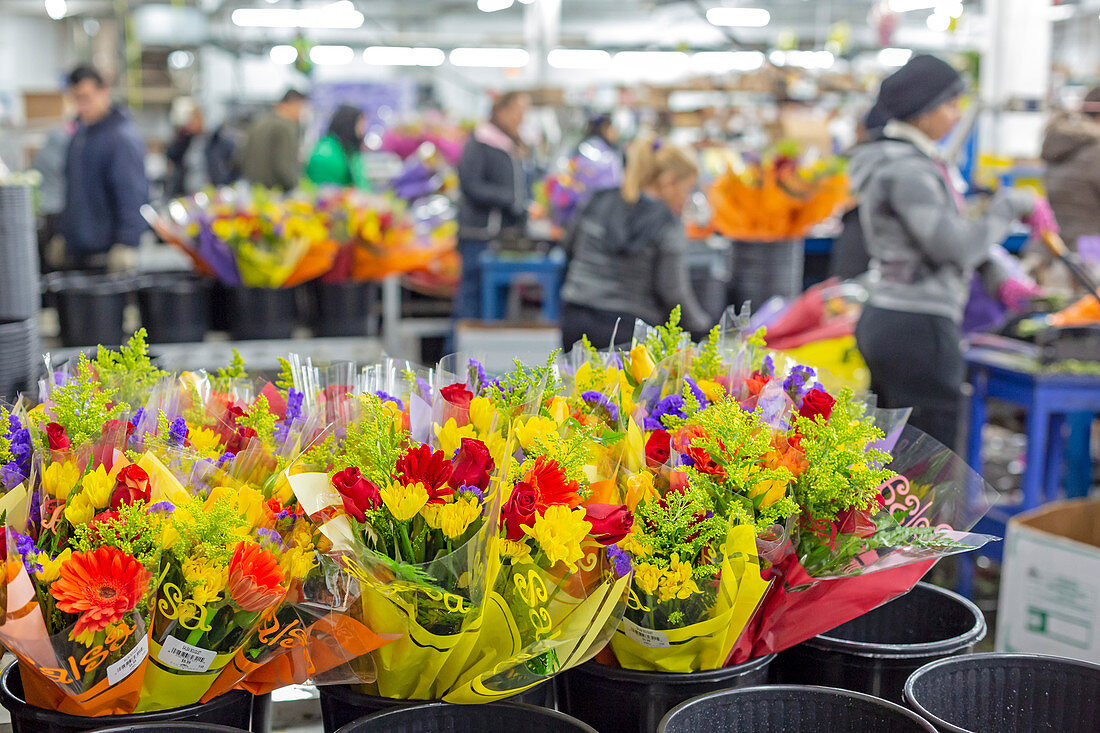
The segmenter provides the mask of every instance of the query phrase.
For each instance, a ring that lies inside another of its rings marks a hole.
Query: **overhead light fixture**
[[[185,50],[177,50],[170,52],[167,58],[168,64],[173,69],[181,70],[189,67],[195,62],[195,57],[192,52]]]
[[[889,9],[897,13],[902,13],[914,11],[934,9],[938,5],[943,4],[943,0],[889,0],[888,5]]]
[[[823,70],[831,68],[835,63],[835,55],[828,51],[794,50],[789,51],[773,50],[768,57],[775,66],[789,66],[802,68]]]
[[[878,63],[883,66],[896,67],[900,67],[905,65],[909,61],[913,54],[912,49],[898,48],[884,48],[878,52]]]
[[[452,65],[462,67],[509,68],[517,68],[526,66],[529,60],[529,55],[526,50],[519,48],[454,48],[449,55],[449,60]]]
[[[298,59],[298,51],[294,46],[288,45],[276,45],[270,49],[269,56],[271,61],[276,64],[287,65],[293,64]]]
[[[718,52],[699,52],[692,55],[690,60],[692,69],[701,72],[716,72],[749,71],[758,69],[764,64],[765,58],[764,53],[757,51],[720,51]]]
[[[368,64],[384,66],[418,66],[433,67],[441,65],[445,61],[446,55],[441,49],[428,47],[372,46],[365,49],[362,59]]]
[[[686,53],[675,51],[624,51],[615,54],[613,58],[613,66],[628,70],[665,71],[677,71],[686,67],[689,58]]]
[[[364,21],[364,17],[349,0],[342,0],[328,5],[302,8],[238,8],[231,13],[231,22],[240,27],[335,29],[353,29],[361,27]]]
[[[54,20],[59,20],[64,18],[68,11],[66,0],[44,0],[45,11],[50,18]]]
[[[762,8],[717,7],[709,9],[706,13],[706,20],[714,26],[735,27],[764,27],[768,25],[771,15],[768,10]]]
[[[352,48],[348,46],[338,45],[317,45],[309,49],[309,57],[311,62],[317,65],[341,65],[350,63],[354,58],[355,54]]]
[[[927,26],[930,30],[940,32],[946,31],[951,27],[952,19],[949,15],[937,12],[930,14],[926,22]]]
[[[513,4],[515,0],[478,0],[477,5],[478,9],[487,13],[496,12],[510,8]]]
[[[602,69],[608,67],[611,63],[611,55],[607,51],[595,49],[568,49],[561,48],[552,50],[548,53],[547,62],[551,67],[559,69]]]

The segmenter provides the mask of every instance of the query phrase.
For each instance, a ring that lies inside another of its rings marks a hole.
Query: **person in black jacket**
[[[477,318],[480,311],[482,277],[479,259],[490,242],[511,231],[522,234],[531,193],[524,166],[529,150],[518,134],[530,102],[529,95],[517,92],[509,92],[501,95],[493,102],[490,120],[479,125],[467,142],[457,171],[462,198],[458,214],[459,234],[458,246],[462,261],[462,274],[453,309],[455,320]]]
[[[132,120],[122,107],[112,104],[109,89],[100,73],[88,66],[80,66],[69,75],[69,86],[76,105],[79,123],[68,148],[65,167],[66,197],[61,226],[69,259],[78,267],[106,267],[113,270],[124,269],[133,262],[133,253],[146,226],[139,208],[148,201],[148,183],[144,166],[144,145]]]

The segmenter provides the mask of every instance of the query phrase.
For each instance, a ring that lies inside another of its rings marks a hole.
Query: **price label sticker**
[[[639,626],[628,619],[624,618],[623,623],[626,636],[637,643],[650,648],[665,648],[669,647],[669,642],[666,634],[660,631],[650,629]]]
[[[216,652],[191,645],[174,637],[168,637],[157,655],[159,661],[177,670],[200,673],[208,671],[216,656]]]
[[[119,660],[107,667],[107,674],[108,684],[112,686],[125,679],[139,668],[142,662],[147,658],[149,649],[148,636],[142,636],[139,642]]]

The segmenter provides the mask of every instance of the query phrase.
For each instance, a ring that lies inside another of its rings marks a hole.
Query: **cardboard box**
[[[996,651],[1047,654],[1100,662],[1100,500],[1079,499],[1056,502],[1018,516],[1009,522],[1004,552],[995,644]]]
[[[24,117],[28,123],[59,120],[65,116],[65,102],[63,93],[59,91],[47,91],[33,92],[29,91],[23,93]]]

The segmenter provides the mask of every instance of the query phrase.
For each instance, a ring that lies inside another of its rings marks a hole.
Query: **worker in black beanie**
[[[857,343],[871,374],[871,386],[881,406],[891,408],[913,407],[910,423],[948,446],[956,447],[960,391],[964,375],[960,325],[976,270],[985,289],[1013,307],[1034,293],[1034,284],[1015,278],[997,262],[998,251],[1013,221],[1031,215],[1037,201],[1033,193],[1005,189],[979,218],[969,218],[961,192],[961,177],[942,160],[937,144],[960,121],[959,100],[966,87],[961,75],[947,63],[933,56],[919,55],[882,82],[874,112],[884,124],[880,138],[854,150],[849,173],[860,202],[859,217],[871,262],[868,278],[869,298],[856,330]]]

